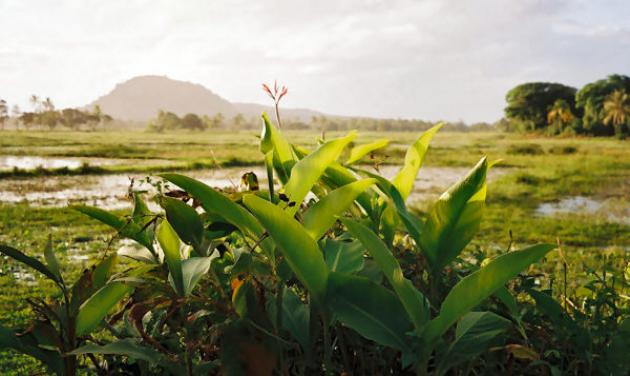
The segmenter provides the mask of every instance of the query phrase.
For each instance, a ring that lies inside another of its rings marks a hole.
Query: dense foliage
[[[541,244],[487,259],[482,253],[464,257],[461,253],[476,232],[484,212],[488,163],[485,158],[438,199],[424,219],[409,211],[405,204],[437,126],[427,131],[410,146],[400,172],[390,180],[355,166],[364,157],[388,144],[382,140],[355,146],[344,154],[356,134],[325,142],[311,152],[290,144],[265,116],[260,146],[267,168],[267,182],[279,181],[279,193],[272,183],[262,190],[255,175],[244,176],[245,191],[219,191],[193,179],[178,174],[164,174],[156,186],[161,212],[150,211],[140,192],[133,192],[134,211],[123,218],[91,206],[76,209],[114,228],[118,234],[141,245],[109,254],[72,284],[66,281],[50,243],[43,252],[44,263],[9,246],[0,246],[0,252],[34,268],[57,286],[59,293],[46,300],[29,301],[36,316],[32,326],[21,329],[0,328],[0,345],[34,356],[45,364],[52,373],[71,375],[84,368],[103,374],[216,374],[308,374],[335,373],[378,374],[463,372],[467,370],[526,373],[557,372],[625,374],[630,330],[614,281],[596,280],[591,287],[596,297],[584,302],[585,306],[570,313],[566,301],[558,303],[536,285],[536,276],[518,275],[555,247]],[[536,307],[514,299],[515,292],[526,292]],[[121,257],[134,260],[123,264]]]
[[[612,75],[607,78],[590,83],[578,91],[574,88],[555,83],[542,83],[538,82],[519,85],[508,92],[506,96],[507,105],[505,109],[505,115],[508,122],[502,124],[505,129],[528,132],[535,131],[551,134],[567,133],[625,137],[630,134],[630,100],[627,95],[630,91],[630,77],[619,75]]]

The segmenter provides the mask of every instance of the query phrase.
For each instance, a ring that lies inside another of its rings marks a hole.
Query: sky
[[[289,93],[283,106],[307,108],[340,115],[476,122],[500,119],[508,89],[526,81],[554,81],[577,87],[614,73],[630,75],[630,0],[331,0],[306,1],[296,0],[106,0],[0,0],[0,97],[27,110],[30,94],[51,98],[58,107],[82,106],[111,91],[116,84],[138,75],[154,74],[201,84],[230,101],[268,103],[259,85],[276,79],[289,87]]]

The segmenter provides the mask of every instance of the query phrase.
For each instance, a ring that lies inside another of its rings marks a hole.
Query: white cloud
[[[629,73],[630,35],[626,21],[630,15],[630,5],[622,0],[605,0],[597,3],[585,0],[451,0],[327,1],[307,2],[290,0],[209,2],[200,0],[192,1],[44,1],[0,0],[0,97],[24,104],[31,93],[52,97],[60,106],[82,105],[107,92],[118,82],[139,74],[159,74],[200,83],[230,100],[263,102],[267,99],[259,89],[260,82],[278,79],[291,88],[286,105],[313,108],[331,113],[360,115],[436,119],[493,120],[501,116],[504,94],[510,87],[526,80],[551,80],[580,85],[611,73]]]

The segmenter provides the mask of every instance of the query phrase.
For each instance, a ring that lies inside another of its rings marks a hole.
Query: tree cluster
[[[316,115],[305,121],[296,117],[283,119],[282,124],[283,129],[294,130],[343,131],[355,129],[366,131],[425,131],[438,123],[434,122],[414,119],[381,119],[362,117],[347,117]],[[160,110],[156,118],[150,121],[148,125],[148,130],[158,132],[178,130],[193,130],[200,131],[211,129],[256,130],[260,128],[261,120],[259,116],[247,117],[240,113],[230,118],[226,118],[222,113],[218,113],[213,116],[190,114],[180,117],[172,112]],[[491,131],[496,130],[495,124],[487,123],[482,123],[467,124],[459,120],[458,122],[446,122],[443,129],[447,131],[467,132],[472,131]]]
[[[22,112],[17,105],[13,106],[10,117],[6,100],[0,100],[0,129],[4,129],[5,125],[12,119],[16,130],[22,128],[29,130],[36,128],[52,130],[60,127],[64,127],[73,130],[81,130],[82,127],[86,127],[91,130],[95,130],[100,125],[104,125],[112,122],[113,118],[102,112],[99,106],[94,106],[93,110],[84,110],[73,108],[68,108],[57,110],[49,97],[41,101],[38,96],[34,95],[29,98],[34,110]]]
[[[510,90],[506,96],[507,105],[505,109],[506,122],[500,122],[500,127],[507,131],[540,132],[554,135],[562,133],[625,137],[630,134],[630,77],[621,75],[612,75],[606,78],[588,84],[579,90],[559,83],[533,82],[519,85]]]

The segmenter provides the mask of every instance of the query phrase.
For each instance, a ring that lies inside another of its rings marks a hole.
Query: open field
[[[429,208],[433,200],[485,154],[491,160],[502,159],[490,174],[488,193],[488,209],[480,232],[468,249],[469,253],[479,250],[492,254],[509,247],[511,231],[513,243],[518,246],[541,242],[560,243],[567,262],[569,295],[576,294],[589,277],[585,272],[590,268],[616,275],[622,274],[630,258],[630,142],[611,139],[569,138],[548,138],[498,133],[438,133],[431,145],[424,164],[428,178],[422,180],[424,170],[420,170],[420,190],[411,196],[412,205],[421,215]],[[83,190],[85,203],[124,203],[111,205],[125,212],[126,176],[133,176],[138,181],[148,174],[176,170],[226,185],[238,185],[241,173],[262,168],[258,134],[254,132],[155,133],[135,132],[1,132],[0,137],[0,243],[10,244],[33,255],[40,254],[49,234],[53,236],[55,247],[66,270],[75,277],[91,261],[99,258],[108,247],[114,249],[121,245],[118,240],[109,245],[111,231],[67,207],[68,203],[55,196],[54,192]],[[24,325],[30,312],[23,298],[40,296],[42,292],[29,288],[33,276],[7,258],[0,261],[0,324],[10,326]],[[385,137],[392,141],[388,148],[363,162],[367,166],[377,162],[384,174],[403,160],[407,146],[417,137],[417,133],[383,133],[363,132],[355,143],[362,143]],[[0,374],[23,374],[34,367],[34,361],[11,353],[0,353]],[[536,266],[543,275],[541,285],[562,279],[562,265],[558,252]],[[320,135],[312,131],[287,132],[288,140],[312,149]],[[36,156],[35,162],[14,168],[11,163]],[[41,193],[28,202],[7,198],[25,196],[32,192]],[[232,177],[219,173],[225,167]],[[328,133],[327,140],[340,134]],[[50,161],[49,167],[37,166]]]

